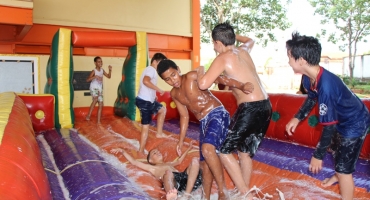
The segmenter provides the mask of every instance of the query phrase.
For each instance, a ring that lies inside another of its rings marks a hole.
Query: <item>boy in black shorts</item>
[[[170,162],[164,162],[162,154],[156,148],[149,151],[147,158],[148,164],[143,163],[134,159],[126,152],[121,148],[112,149],[110,152],[115,154],[121,152],[130,163],[144,170],[149,172],[157,178],[157,179],[162,181],[165,190],[167,194],[166,195],[166,200],[173,200],[177,198],[177,192],[184,192],[184,197],[190,196],[190,193],[195,190],[202,185],[202,177],[199,165],[199,158],[194,157],[188,167],[182,172],[178,172],[174,167],[175,166],[181,164],[187,154],[192,148],[192,142],[190,142],[189,147],[179,158],[180,159]]]
[[[249,53],[254,43],[251,38],[235,34],[232,26],[226,22],[218,25],[212,30],[212,35],[214,50],[219,53],[212,63],[208,71],[204,74],[204,68],[198,69],[198,85],[200,89],[207,89],[216,81],[219,83],[232,87],[232,91],[237,103],[238,107],[231,119],[228,134],[222,145],[220,152],[220,156],[222,163],[242,196],[248,194],[250,181],[252,170],[252,159],[261,141],[265,135],[270,122],[272,110],[271,104],[267,94],[263,87]],[[229,82],[221,82],[217,78],[222,74],[241,82],[249,81],[254,87],[254,91],[249,94],[237,89]],[[231,153],[238,149],[239,163]],[[239,47],[234,46],[236,40],[242,43]],[[252,199],[252,194],[249,194],[247,198]]]
[[[354,94],[348,88],[338,76],[321,67],[319,64],[321,56],[321,45],[315,37],[302,36],[298,33],[294,33],[291,40],[286,41],[287,53],[289,59],[289,63],[295,73],[299,73],[303,74],[302,82],[304,89],[308,91],[307,98],[295,116],[290,120],[286,126],[286,130],[290,136],[293,134],[299,122],[305,118],[317,103],[319,104],[319,121],[323,126],[322,135],[310,162],[309,169],[312,173],[318,173],[322,168],[323,158],[333,139],[334,142],[332,147],[335,161],[335,169],[336,173],[330,178],[323,180],[322,185],[326,187],[338,182],[342,199],[347,200],[352,200],[354,193],[354,184],[352,174],[355,170],[356,163],[358,159],[370,122],[370,117],[368,109],[360,99]]]

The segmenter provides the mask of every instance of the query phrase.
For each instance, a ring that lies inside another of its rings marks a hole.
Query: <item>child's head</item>
[[[167,57],[161,53],[155,53],[152,58],[151,60],[151,64],[153,67],[153,65],[157,66],[159,62],[165,59],[167,59]]]
[[[95,67],[96,66],[97,67],[101,67],[102,65],[102,61],[101,57],[97,56],[94,58]]]
[[[181,77],[179,69],[177,65],[171,60],[164,60],[160,62],[157,67],[157,72],[160,77],[168,84],[174,87],[180,87],[181,85]]]
[[[153,149],[148,152],[147,161],[149,164],[154,165],[161,163],[163,163],[163,157],[159,150],[155,148]]]
[[[287,52],[288,56],[296,61],[300,59],[300,58],[304,59],[307,63],[308,65],[312,66],[319,65],[321,56],[321,50],[322,50],[320,42],[316,38],[303,35],[302,37],[298,32],[294,32],[292,35],[292,39],[288,40],[286,43]]]
[[[235,43],[236,37],[233,27],[227,22],[226,22],[216,25],[212,31],[212,37],[214,46],[215,46],[217,41],[222,43],[225,46],[234,45]]]

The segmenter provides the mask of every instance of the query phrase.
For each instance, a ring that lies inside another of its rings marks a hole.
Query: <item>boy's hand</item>
[[[108,67],[109,70],[112,70],[112,66],[110,64]]]
[[[119,148],[114,148],[116,149],[111,149],[110,152],[114,154],[121,153],[125,152],[124,151],[123,149]]]
[[[253,92],[254,90],[254,85],[252,83],[248,82],[244,83],[243,86],[242,91],[247,94],[249,94]]]
[[[192,140],[189,144],[189,149],[191,149],[192,148],[194,143],[195,143],[195,140]]]
[[[159,92],[162,97],[164,93],[164,91],[160,89]]]
[[[309,171],[313,173],[313,174],[317,174],[320,170],[321,172],[322,166],[323,161],[313,157],[312,156],[311,161],[309,167]]]
[[[182,142],[178,142],[177,146],[176,149],[177,147],[177,152],[178,156],[181,156],[182,155],[182,151],[181,151],[183,143]]]
[[[102,81],[102,77],[95,75],[95,79],[99,80],[97,81]]]
[[[292,136],[299,122],[300,121],[296,118],[292,118],[288,123],[286,126],[286,131],[290,137],[291,136]]]

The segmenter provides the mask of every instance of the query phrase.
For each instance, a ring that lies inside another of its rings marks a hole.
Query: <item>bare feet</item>
[[[177,198],[177,190],[174,188],[170,190],[166,193],[166,199],[169,200],[176,200]]]
[[[88,115],[85,119],[86,121],[90,121],[90,117]]]
[[[219,191],[218,194],[218,199],[221,200],[227,200],[231,198],[229,196],[228,193],[225,193],[221,191]]]
[[[338,177],[335,175],[332,176],[332,177],[324,179],[321,183],[321,186],[326,187],[330,186],[336,183],[337,181],[338,183]]]
[[[156,138],[167,138],[171,137],[171,135],[167,135],[163,133],[161,134],[157,133],[156,136]]]

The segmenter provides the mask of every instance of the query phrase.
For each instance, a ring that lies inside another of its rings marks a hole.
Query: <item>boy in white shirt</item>
[[[102,67],[103,63],[101,57],[98,56],[94,58],[94,62],[96,67],[92,71],[86,81],[91,82],[90,85],[90,93],[93,99],[91,104],[90,107],[88,115],[86,116],[86,120],[90,121],[90,117],[93,110],[96,104],[97,102],[99,106],[98,111],[97,123],[100,124],[101,115],[102,111],[103,103],[103,76],[106,76],[107,78],[111,78],[112,66],[110,65],[108,66],[109,72],[110,73],[106,73]]]
[[[151,65],[146,68],[143,72],[140,78],[140,83],[138,95],[135,103],[139,110],[140,110],[142,127],[139,152],[144,153],[144,151],[148,135],[149,125],[152,120],[152,114],[158,114],[157,119],[157,132],[156,137],[159,138],[167,137],[167,135],[163,133],[163,125],[166,113],[166,108],[162,106],[163,105],[156,101],[156,90],[163,96],[164,91],[157,87],[157,81],[158,77],[156,71],[158,63],[162,60],[167,59],[166,56],[161,53],[157,53],[153,55],[151,61]]]

